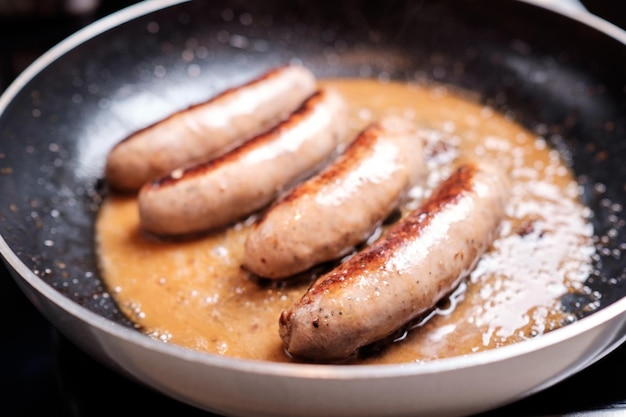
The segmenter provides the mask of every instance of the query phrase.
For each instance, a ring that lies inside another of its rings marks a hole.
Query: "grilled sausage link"
[[[283,190],[315,172],[330,158],[347,137],[347,104],[339,93],[330,89],[323,89],[312,96],[288,119],[269,131],[252,139],[230,152],[209,162],[194,166],[146,184],[141,189],[138,196],[140,224],[143,229],[156,235],[178,235],[195,233],[224,226],[269,204]]]
[[[296,187],[269,209],[261,221],[254,225],[246,239],[243,264],[244,268],[260,276],[275,279],[285,278],[308,269],[316,264],[341,257],[354,249],[355,245],[364,241],[401,201],[410,187],[414,184],[423,171],[422,141],[417,135],[417,127],[409,121],[394,117],[389,117],[366,128],[334,162],[317,175]]]
[[[492,167],[480,166],[475,163],[466,163],[441,184],[426,201],[389,230],[379,241],[317,280],[293,308],[282,313],[279,320],[279,332],[287,352],[294,357],[311,361],[332,362],[347,360],[356,354],[361,347],[388,337],[414,319],[433,308],[437,302],[452,291],[470,272],[495,239],[499,225],[504,216],[509,187],[503,174]]]
[[[307,69],[296,65],[277,68],[244,85],[226,91],[210,100],[174,114],[152,125],[133,134],[115,145],[110,151],[106,162],[105,175],[110,186],[118,191],[135,192],[147,181],[165,175],[174,169],[194,165],[224,153],[254,136],[263,133],[287,117],[300,106],[305,99],[315,92],[317,85],[314,75]]]

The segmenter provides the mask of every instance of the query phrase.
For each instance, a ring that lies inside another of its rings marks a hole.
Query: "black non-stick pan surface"
[[[172,11],[166,9],[112,29],[75,48],[37,74],[9,104],[0,118],[3,174],[0,189],[2,200],[0,230],[12,247],[45,281],[83,306],[118,321],[124,320],[99,280],[93,250],[93,221],[103,187],[101,180],[106,152],[129,132],[153,122],[174,111],[210,97],[276,65],[297,59],[321,77],[378,77],[383,79],[432,81],[454,85],[479,94],[481,99],[544,137],[567,156],[584,191],[585,202],[596,212],[593,222],[599,240],[595,271],[587,282],[594,292],[570,297],[563,302],[582,317],[592,302],[606,305],[625,295],[624,229],[621,210],[624,205],[626,174],[626,94],[625,90],[626,48],[619,42],[568,18],[517,2],[458,1],[290,1],[250,2],[232,1],[190,2]],[[189,62],[180,53],[199,45],[206,51]],[[207,14],[219,17],[211,27],[202,27],[202,20],[190,17]],[[54,180],[44,186],[43,177]]]
[[[21,259],[51,286],[86,308],[113,320],[129,325],[99,279],[92,243],[94,217],[107,185],[101,180],[107,150],[127,134],[191,104],[202,101],[269,68],[290,61],[302,62],[320,77],[376,77],[382,79],[445,83],[473,92],[482,100],[546,138],[570,163],[584,191],[584,201],[593,210],[597,252],[587,285],[590,291],[566,297],[562,305],[581,318],[597,307],[603,308],[626,295],[624,210],[626,190],[626,46],[596,29],[559,14],[517,1],[302,1],[276,0],[268,1],[196,1],[163,10],[113,28],[61,54],[40,70],[20,80],[19,92],[6,103],[0,117],[0,233]],[[205,26],[198,16],[211,16],[212,26]],[[197,51],[187,60],[185,50]]]

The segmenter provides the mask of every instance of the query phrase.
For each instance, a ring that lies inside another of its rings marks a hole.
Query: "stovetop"
[[[0,415],[8,417],[44,416],[49,417],[82,416],[86,417],[118,415],[140,412],[144,415],[155,413],[180,416],[209,416],[213,415],[164,396],[117,373],[95,361],[54,329],[25,297],[4,267],[0,265],[0,323],[2,323],[0,343]],[[582,372],[544,391],[506,407],[479,415],[482,417],[515,416],[549,416],[626,415],[626,385],[623,378],[626,373],[626,344]],[[137,2],[130,0],[93,0],[91,10],[71,15],[52,12],[35,16],[20,15],[16,18],[0,14],[0,92],[4,90],[16,75],[31,61],[59,41],[84,25],[115,10]],[[623,26],[625,14],[615,12],[610,6],[616,2],[595,0],[588,6],[593,12],[606,13],[606,18]],[[24,2],[40,5],[47,2]]]

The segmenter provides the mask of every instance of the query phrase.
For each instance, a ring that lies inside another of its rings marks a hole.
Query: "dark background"
[[[61,335],[46,321],[23,295],[4,267],[0,265],[0,415],[8,417],[27,416],[104,416],[135,413],[186,416],[208,416],[212,415],[168,398],[123,377],[94,361]],[[0,0],[0,93],[4,90],[21,71],[40,55],[63,39],[90,22],[139,1],[137,0],[93,0],[91,9],[80,11],[72,11],[55,1]],[[578,415],[599,411],[626,414],[626,384],[623,377],[626,373],[626,344],[583,372],[541,393],[499,410],[481,415],[480,417]],[[625,1],[620,0],[589,0],[583,2],[590,11],[622,27],[626,27]]]

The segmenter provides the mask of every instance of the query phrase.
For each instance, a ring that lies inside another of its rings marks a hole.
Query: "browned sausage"
[[[409,121],[394,117],[389,117],[366,128],[336,161],[319,174],[299,185],[278,201],[251,230],[246,240],[243,265],[248,270],[260,276],[275,279],[289,277],[322,262],[338,258],[353,250],[356,245],[364,241],[401,201],[423,171],[422,141],[417,135],[418,128]]]
[[[138,195],[140,222],[142,229],[157,235],[177,235],[194,233],[224,226],[269,204],[283,190],[310,175],[329,159],[347,137],[347,105],[340,94],[330,89],[323,89],[311,97],[288,119],[269,131],[256,137],[230,152],[212,161],[189,168],[144,185]]]
[[[282,313],[279,322],[279,331],[287,352],[297,358],[326,362],[347,360],[362,347],[387,337],[436,305],[438,301],[448,294],[470,273],[483,253],[489,248],[496,236],[499,225],[504,216],[509,187],[504,176],[494,168],[468,163],[461,166],[433,192],[432,196],[393,227],[379,241],[317,280],[293,308]]]
[[[266,131],[291,114],[316,90],[316,80],[313,74],[305,68],[296,65],[277,68],[242,86],[228,90],[212,99],[174,114],[155,124],[137,132],[115,145],[108,155],[105,170],[107,180],[111,187],[120,191],[134,192],[149,180],[165,175],[174,169],[194,165],[224,153],[254,136]]]

